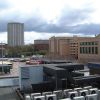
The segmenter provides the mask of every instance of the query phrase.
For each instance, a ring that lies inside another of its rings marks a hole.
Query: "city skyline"
[[[7,43],[7,23],[12,22],[20,22],[25,24],[25,43],[34,43],[32,42],[36,39],[47,39],[51,37],[52,36],[63,36],[82,35],[80,36],[89,35],[89,36],[94,35],[100,33],[100,19],[99,21],[100,15],[100,9],[99,5],[100,1],[96,0],[95,1],[93,0],[76,0],[74,3],[74,0],[51,0],[20,0],[22,1],[16,0],[1,0],[0,3],[0,26],[0,37],[2,37],[0,41],[0,42],[2,41]]]

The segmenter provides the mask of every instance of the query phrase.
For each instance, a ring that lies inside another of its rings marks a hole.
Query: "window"
[[[95,45],[98,45],[98,42],[96,40]]]
[[[83,53],[85,53],[85,47],[81,47],[83,48]]]
[[[85,47],[85,52],[87,55],[88,52],[87,47]]]
[[[87,45],[87,42],[85,42],[85,45]]]
[[[92,42],[92,46],[93,45],[96,43]]]
[[[94,47],[92,47],[92,54],[94,54]]]
[[[83,42],[81,42],[80,45],[83,45]]]
[[[88,53],[91,54],[91,47],[88,48]]]
[[[91,45],[91,42],[88,42],[88,45]]]
[[[82,47],[80,47],[80,53],[84,53],[82,51]]]
[[[95,54],[98,54],[98,47],[95,47]]]

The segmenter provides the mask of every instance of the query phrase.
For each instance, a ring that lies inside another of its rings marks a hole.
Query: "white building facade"
[[[22,23],[8,23],[7,27],[8,35],[8,46],[23,46],[24,44],[24,24]]]

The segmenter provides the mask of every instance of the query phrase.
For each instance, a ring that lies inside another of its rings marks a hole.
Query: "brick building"
[[[34,40],[34,50],[37,51],[48,51],[49,49],[49,40]]]

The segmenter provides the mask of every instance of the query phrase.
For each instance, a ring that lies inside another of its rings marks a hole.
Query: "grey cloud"
[[[82,30],[84,31],[84,27],[83,29],[81,26],[79,28],[79,25],[76,24],[76,26],[73,26],[73,24],[83,21],[89,18],[89,16],[88,16],[92,11],[91,9],[85,10],[87,9],[78,9],[74,10],[76,9],[71,9],[67,11],[67,7],[66,10],[63,11],[60,18],[58,19],[56,24],[50,23],[48,25],[48,23],[44,21],[40,21],[43,19],[37,18],[34,19],[34,18],[27,21],[28,22],[24,24],[26,24],[26,30],[31,31],[43,32],[56,33],[65,33],[69,32],[73,33],[74,32],[78,33],[80,29],[80,28],[81,27],[81,29]]]
[[[99,30],[100,24],[92,24],[94,23],[86,24],[78,24],[85,20],[88,20],[89,16],[89,14],[94,10],[90,8],[92,7],[84,7],[86,8],[76,9],[70,9],[64,8],[64,11],[63,9],[60,17],[59,15],[57,19],[57,23],[54,23],[56,24],[46,22],[44,19],[42,19],[41,15],[40,15],[33,13],[30,18],[27,14],[27,17],[26,15],[22,17],[21,13],[17,12],[19,11],[12,12],[6,15],[1,19],[0,20],[0,29],[1,33],[3,31],[7,31],[7,23],[10,22],[21,22],[25,24],[25,31],[32,31],[49,33],[83,33],[90,34],[88,33],[93,34],[100,33],[100,28]]]
[[[88,24],[80,24],[76,26],[73,26],[72,30],[73,28],[72,32],[75,32],[89,34],[96,34],[100,33],[100,24],[97,24],[92,23]]]
[[[60,16],[59,20],[58,18],[58,22],[59,24],[64,26],[65,25],[73,25],[74,24],[85,20],[88,19],[89,15],[92,11],[92,9],[85,9],[87,8],[79,9],[73,9],[67,10],[67,8],[63,10],[61,15],[63,16]]]

